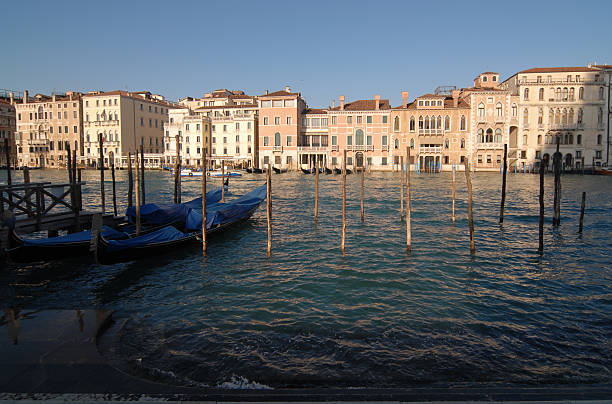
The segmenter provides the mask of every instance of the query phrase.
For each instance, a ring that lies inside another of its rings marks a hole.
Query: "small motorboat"
[[[212,171],[207,173],[208,176],[213,177],[223,177],[221,176],[228,177],[238,177],[242,176],[242,173],[234,171],[225,171],[225,174],[220,171]]]
[[[599,175],[605,175],[609,176],[612,175],[612,168],[610,167],[595,167],[594,170],[594,174]]]

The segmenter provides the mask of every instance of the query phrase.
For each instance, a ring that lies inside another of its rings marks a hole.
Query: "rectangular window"
[[[334,168],[337,164],[337,157],[332,157],[332,166],[334,166]]]
[[[196,130],[199,131],[201,127],[201,125],[200,124],[196,124]]]
[[[347,165],[349,165],[349,166],[353,164],[353,160],[352,157],[348,156],[350,157],[347,157]]]
[[[60,125],[58,128],[58,133],[62,134],[60,133],[62,133],[62,128]]]
[[[295,100],[285,100],[284,105],[286,107],[294,107],[295,105]]]
[[[73,133],[77,133],[77,126],[73,126]]]
[[[332,135],[332,146],[337,146],[337,135]]]
[[[280,125],[280,117],[275,117],[274,120],[274,124],[276,125]]]
[[[281,163],[281,156],[275,156],[275,163],[276,165],[280,165]]]
[[[264,156],[264,166],[265,166],[269,164],[269,156]]]
[[[362,116],[357,116],[356,121],[357,124],[361,124],[362,122]]]
[[[382,138],[382,145],[383,147],[388,145],[388,139],[387,135],[383,135]]]
[[[54,132],[53,133],[53,128],[51,125],[50,129],[50,133],[53,134]]]
[[[382,157],[381,164],[385,166],[387,165],[387,157]]]
[[[352,146],[352,135],[348,135],[350,136],[347,136],[347,144],[348,146]]]
[[[492,161],[491,155],[487,155],[486,158],[487,164],[490,164]]]
[[[332,125],[336,125],[337,123],[337,118],[336,116],[332,116]]]
[[[596,154],[595,157],[597,159],[601,159],[602,157],[602,152],[600,151],[596,151],[595,154]]]
[[[223,125],[223,132],[226,133],[227,131],[227,125]]]
[[[144,119],[142,116],[140,119],[140,124],[142,128],[144,125]]]
[[[263,125],[269,125],[269,117],[264,117],[263,120]]]
[[[216,137],[213,137],[212,139],[212,143],[215,144],[216,144]]]
[[[478,155],[477,157],[477,161],[480,165],[483,161],[482,155]]]
[[[269,146],[269,138],[270,137],[266,136],[264,138],[264,146]]]
[[[386,124],[388,121],[387,122],[388,117],[387,116],[383,116],[382,119],[382,123]]]
[[[283,105],[283,101],[281,100],[273,100],[272,103],[272,107],[282,107]]]
[[[372,144],[372,136],[370,135],[368,135],[366,141],[367,142],[366,145],[371,146]]]
[[[227,137],[223,137],[223,143],[226,144],[227,142]]]
[[[372,116],[367,116],[366,118],[366,122],[369,124],[373,123],[372,122]]]
[[[288,135],[287,138],[287,146],[292,146],[292,136]]]
[[[235,130],[238,131],[240,130],[240,123],[237,122],[235,126]]]
[[[216,130],[216,129],[215,125],[212,125],[212,132],[215,132]]]
[[[293,117],[290,116],[286,117],[286,123],[287,125],[291,125],[292,123],[292,118]]]
[[[77,111],[75,111],[77,110],[73,111],[73,118],[77,118]]]
[[[251,128],[251,122],[248,122],[247,125],[247,129],[250,130]]]
[[[352,116],[347,116],[347,124],[352,124]]]
[[[261,101],[261,107],[264,108],[270,108],[271,106],[271,101],[267,100],[269,101]]]

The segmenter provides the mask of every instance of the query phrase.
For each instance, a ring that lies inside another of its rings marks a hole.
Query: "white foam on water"
[[[217,387],[225,389],[255,389],[268,390],[272,390],[272,387],[258,383],[254,381],[250,382],[245,377],[233,375],[230,381],[228,381],[218,384]]]

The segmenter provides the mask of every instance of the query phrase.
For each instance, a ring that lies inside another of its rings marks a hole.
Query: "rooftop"
[[[372,99],[370,100],[358,100],[350,102],[344,104],[344,111],[376,111],[376,100]],[[380,99],[379,106],[379,110],[387,110],[391,109],[390,104],[388,99]],[[340,107],[338,105],[337,107],[331,108],[330,111],[340,111]]]

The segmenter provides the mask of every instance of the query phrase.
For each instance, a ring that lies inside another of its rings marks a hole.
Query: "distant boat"
[[[326,167],[323,169],[325,170],[325,174],[332,174],[333,172],[332,170]]]
[[[315,174],[316,172],[316,168],[311,168],[307,169],[301,168],[302,172],[305,174]],[[319,168],[319,172],[322,173],[323,171],[323,169],[321,168]]]
[[[253,167],[251,168],[246,168],[246,172],[249,173],[251,173],[260,174],[264,172],[262,169]]]
[[[334,168],[333,170],[334,174],[342,174],[342,170],[337,168]],[[346,173],[349,174],[353,173],[352,172],[350,169],[346,169]]]
[[[277,174],[286,173],[288,170],[288,168],[282,168],[272,167],[273,171]]]
[[[608,175],[608,176],[612,175],[612,168],[608,167],[602,167],[600,168],[594,168],[594,174],[599,175]]]
[[[207,173],[208,176],[213,177],[223,177],[221,176],[228,177],[238,177],[242,176],[242,173],[234,171],[225,171],[225,174],[220,171],[212,171]]]
[[[103,237],[98,237],[97,254],[97,261],[103,264],[109,264],[134,260],[139,258],[152,256],[174,251],[178,248],[195,243],[201,233],[202,221],[201,210],[193,209],[185,222],[185,233],[172,226],[168,226],[151,233],[141,236],[123,240],[109,240]],[[225,203],[217,203],[207,208],[206,223],[206,236],[220,233],[249,219],[266,197],[266,186],[264,185],[235,200]]]

